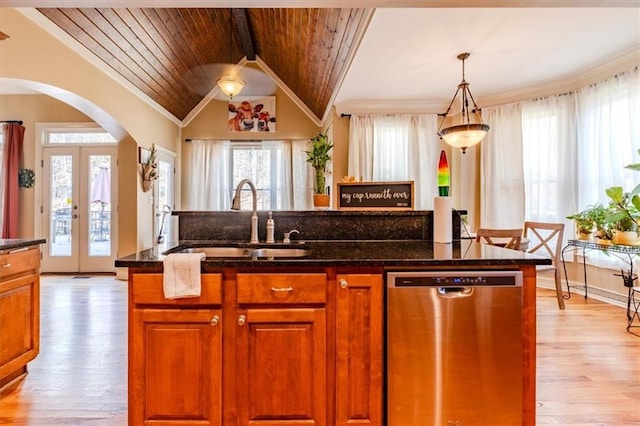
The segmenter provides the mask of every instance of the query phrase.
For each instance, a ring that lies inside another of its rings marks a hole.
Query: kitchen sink
[[[304,249],[278,248],[260,248],[258,249],[254,249],[251,256],[255,258],[262,258],[285,257],[303,257],[308,255],[308,250]]]
[[[219,246],[215,247],[192,247],[166,252],[177,253],[204,253],[207,258],[270,258],[303,257],[308,255],[308,250],[304,249],[280,248],[256,248],[238,247]]]
[[[254,250],[250,248],[230,247],[226,247],[222,246],[220,247],[197,247],[185,248],[174,252],[177,253],[204,253],[206,257],[226,258],[249,257]]]

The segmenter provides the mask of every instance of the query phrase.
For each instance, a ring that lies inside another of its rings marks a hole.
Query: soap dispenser
[[[266,232],[267,234],[266,239],[266,243],[273,243],[275,242],[274,235],[274,221],[272,217],[272,213],[270,210],[268,213],[268,218],[266,224]]]

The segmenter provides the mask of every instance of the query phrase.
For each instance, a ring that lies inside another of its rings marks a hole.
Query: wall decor
[[[371,182],[337,183],[336,200],[336,204],[339,210],[410,210],[414,209],[414,181],[390,181],[388,182]]]
[[[153,181],[158,178],[157,171],[157,151],[153,143],[150,150],[140,148],[140,159],[142,171],[142,179],[143,191],[147,192],[151,189],[153,185]]]
[[[29,169],[20,169],[19,172],[19,187],[24,188],[32,188],[35,182],[35,173],[33,170]]]
[[[229,100],[228,107],[228,128],[230,132],[276,132],[275,96],[238,96]]]

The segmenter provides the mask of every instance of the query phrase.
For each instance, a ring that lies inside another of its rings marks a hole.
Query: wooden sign
[[[414,209],[414,181],[402,182],[368,182],[346,183],[337,183],[337,198],[336,205],[339,210],[410,210]]]

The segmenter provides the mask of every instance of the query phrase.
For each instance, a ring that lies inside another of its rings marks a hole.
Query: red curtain
[[[22,151],[25,129],[21,124],[6,124],[4,129],[5,149],[3,159],[4,185],[4,220],[2,228],[2,238],[18,238],[19,192],[19,163]]]

